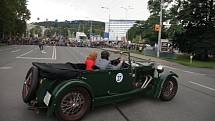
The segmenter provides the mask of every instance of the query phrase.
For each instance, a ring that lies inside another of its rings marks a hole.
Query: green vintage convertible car
[[[48,116],[55,114],[59,120],[68,121],[80,120],[87,112],[95,106],[113,103],[129,99],[137,95],[146,95],[166,101],[173,99],[177,92],[178,87],[177,80],[177,76],[174,72],[170,71],[164,71],[163,67],[152,62],[147,60],[139,61],[135,62],[131,60],[130,53],[128,52],[121,52],[121,54],[127,54],[128,60],[124,62],[121,68],[117,70],[101,70],[95,67],[96,68],[92,71],[85,70],[85,65],[81,63],[64,63],[64,64],[39,63],[33,62],[31,67],[27,73],[24,83],[23,87],[22,96],[25,103],[29,104],[32,109],[47,109]],[[117,60],[111,62],[116,65]]]

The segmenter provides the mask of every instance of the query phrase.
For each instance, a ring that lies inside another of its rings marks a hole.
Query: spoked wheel
[[[166,101],[172,100],[176,94],[178,89],[178,85],[176,79],[172,77],[168,79],[164,82],[160,97],[161,100]]]
[[[36,89],[38,85],[39,80],[38,79],[38,69],[35,67],[31,67],[27,73],[23,86],[22,95],[23,101],[26,103],[30,102],[31,100],[35,98],[36,93]]]
[[[75,87],[70,90],[67,91],[62,94],[57,102],[56,109],[55,113],[57,117],[59,120],[68,121],[73,121],[80,120],[88,110],[91,104],[90,99],[89,93],[83,88],[79,87]]]
[[[28,96],[29,91],[31,87],[32,73],[33,72],[30,72],[24,82],[23,89],[23,93],[22,91],[23,95],[24,98]]]

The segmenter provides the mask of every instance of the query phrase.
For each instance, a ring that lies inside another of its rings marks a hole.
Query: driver
[[[110,60],[109,59],[110,54],[109,53],[109,52],[105,50],[101,52],[101,59],[99,59],[97,60],[95,65],[101,69],[104,69],[102,70],[107,69],[120,69],[122,65],[123,61],[121,58],[119,59],[120,61],[116,66],[112,65]]]

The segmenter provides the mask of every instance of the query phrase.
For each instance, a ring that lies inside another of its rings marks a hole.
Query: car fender
[[[162,88],[165,81],[167,79],[171,77],[178,78],[178,75],[175,73],[171,71],[168,71],[168,72],[161,74],[160,75],[158,78],[158,84],[157,82],[156,87],[154,95],[155,98],[159,98],[159,97],[161,93]]]
[[[91,97],[93,103],[94,95],[92,89],[86,82],[79,80],[68,80],[66,81],[65,81],[61,83],[57,86],[55,88],[52,92],[52,95],[49,106],[48,107],[47,115],[49,116],[53,115],[55,108],[56,103],[61,92],[64,91],[65,91],[72,88],[73,87],[79,86],[85,88],[89,93]]]

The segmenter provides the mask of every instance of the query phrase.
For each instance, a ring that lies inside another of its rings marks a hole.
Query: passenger
[[[93,65],[94,67],[95,63],[97,56],[97,52],[96,51],[92,51],[87,57],[85,62],[86,66],[86,70],[93,70]]]
[[[123,61],[120,57],[120,61],[116,66],[112,65],[110,60],[109,59],[110,54],[109,53],[108,51],[102,51],[101,54],[101,59],[99,59],[97,60],[95,65],[101,69],[120,69],[122,65]]]

